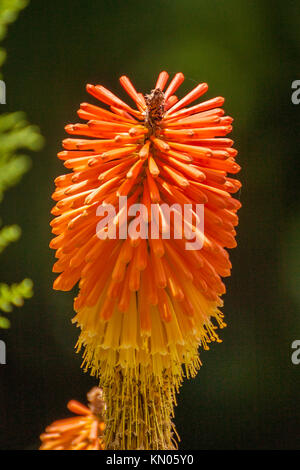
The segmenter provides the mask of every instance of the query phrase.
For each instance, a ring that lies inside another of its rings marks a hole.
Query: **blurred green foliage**
[[[18,15],[21,10],[27,6],[29,0],[0,0],[0,42],[6,36],[7,30],[8,25],[16,20]],[[0,48],[0,67],[1,67],[6,57],[6,51],[2,48]],[[2,76],[0,72],[0,77]]]
[[[1,202],[5,191],[10,187],[17,184],[20,180],[23,174],[29,169],[31,161],[29,157],[22,153],[27,150],[34,151],[39,150],[43,144],[43,139],[37,127],[29,124],[23,112],[16,112],[0,114],[0,202]],[[19,307],[23,305],[25,299],[31,297],[33,292],[32,290],[33,282],[29,279],[25,279],[21,282],[10,286],[4,283],[0,283],[0,310],[6,313],[11,312],[14,306]],[[24,8],[28,2],[23,0],[0,0],[0,40],[2,40],[6,34],[7,30],[7,25],[15,20],[20,10]],[[16,224],[9,226],[4,226],[0,231],[0,254],[11,243],[16,241],[20,238],[21,230]],[[7,318],[0,314],[0,328],[9,328],[10,322]],[[5,51],[0,48],[0,67],[5,59]]]
[[[37,127],[29,124],[26,120],[24,112],[16,112],[14,113],[5,113],[0,116],[0,137],[1,141],[0,156],[0,202],[3,196],[3,192],[11,186],[17,184],[22,176],[30,167],[31,160],[28,156],[18,152],[24,149],[34,151],[39,150],[43,143],[43,139]]]

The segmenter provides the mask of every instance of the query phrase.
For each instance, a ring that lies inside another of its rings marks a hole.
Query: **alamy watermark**
[[[291,96],[291,100],[293,104],[298,105],[300,102],[300,80],[294,80],[292,83],[291,88],[296,91],[294,91]]]
[[[142,238],[140,239],[181,239],[190,240],[185,242],[185,246],[186,250],[199,250],[203,247],[204,241],[204,204],[172,204],[174,205],[152,203],[149,211],[146,205],[142,203],[132,204],[128,209],[126,196],[119,196],[119,202],[118,213],[114,204],[108,204],[104,203],[97,208],[96,215],[102,218],[97,225],[96,230],[97,237],[103,240],[108,239],[125,239],[129,237],[132,239]],[[129,223],[127,218],[132,218]]]
[[[294,340],[292,344],[291,343],[291,348],[295,350],[294,351],[291,356],[291,360],[294,365],[299,365],[300,363],[300,340]]]
[[[0,104],[6,104],[6,85],[4,81],[2,80],[0,80]]]
[[[2,365],[6,364],[6,345],[4,341],[2,340],[0,340],[0,366],[2,363]]]

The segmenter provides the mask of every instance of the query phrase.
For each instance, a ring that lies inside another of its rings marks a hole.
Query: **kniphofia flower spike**
[[[104,418],[105,408],[105,404],[102,390],[95,386],[87,395],[89,403],[89,408],[75,400],[69,401],[67,405],[69,410],[78,416],[64,419],[57,421],[48,426],[45,431],[40,437],[42,443],[39,450],[104,450],[104,442],[103,435],[105,428]]]
[[[174,447],[174,428],[171,420],[177,393],[184,376],[195,376],[200,366],[198,347],[208,348],[210,341],[220,341],[215,327],[224,327],[221,296],[226,292],[221,278],[230,275],[231,265],[227,250],[236,246],[235,227],[238,223],[237,211],[241,203],[231,196],[242,186],[233,176],[241,169],[235,160],[237,153],[230,138],[226,137],[232,130],[232,118],[224,114],[222,96],[190,105],[208,90],[207,83],[201,83],[180,100],[175,94],[185,78],[182,73],[177,73],[167,87],[168,73],[161,71],[153,91],[145,96],[138,92],[127,77],[122,76],[119,81],[135,104],[133,108],[102,86],[87,85],[87,91],[107,107],[82,102],[78,114],[84,123],[67,125],[65,129],[73,137],[63,140],[64,150],[57,155],[71,172],[57,178],[53,199],[58,202],[51,212],[57,217],[50,223],[55,236],[50,245],[56,252],[57,260],[52,270],[60,274],[54,283],[54,289],[69,290],[79,281],[79,293],[74,302],[76,314],[74,321],[81,329],[77,350],[84,349],[84,366],[100,378],[108,406],[106,438],[106,448],[137,449],[170,449]],[[176,211],[191,204],[193,219],[191,225],[197,239],[196,206],[204,204],[204,231],[201,249],[186,249],[186,239],[174,236],[179,226],[175,219]],[[148,237],[138,236],[119,237],[125,222],[134,222],[141,228],[144,218],[129,211],[138,202],[149,208],[146,226]],[[107,228],[99,230],[97,224],[108,215],[97,216],[97,209],[110,205],[116,209],[113,222],[117,237],[101,237]],[[158,207],[158,238],[153,238],[150,233],[157,220],[150,220],[150,205]],[[178,205],[172,218],[165,217],[164,205]],[[127,197],[127,209],[118,205],[120,196]],[[168,240],[164,234],[169,230],[171,236]]]

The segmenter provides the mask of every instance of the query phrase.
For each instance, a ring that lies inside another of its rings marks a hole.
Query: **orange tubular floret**
[[[159,89],[163,91],[168,80],[169,76],[170,75],[166,72],[164,71],[159,74],[155,87],[157,89]]]
[[[156,163],[154,158],[153,158],[151,154],[150,153],[148,160],[148,165],[149,171],[153,177],[154,177],[158,176],[159,172],[159,169]]]
[[[99,86],[87,85],[86,90],[96,98],[103,102],[104,103],[110,105],[114,105],[119,108],[123,109],[131,114],[137,115],[141,114],[136,112],[125,103],[117,97],[111,92],[102,86]]]
[[[148,169],[147,171],[146,169],[147,177],[148,188],[151,200],[153,204],[158,203],[160,200],[160,196],[159,191],[155,182],[155,181]]]
[[[145,106],[144,101],[141,99],[131,82],[128,77],[124,76],[120,77],[120,82],[123,87],[125,90],[142,110],[143,108],[144,110]]]
[[[167,115],[172,114],[181,108],[185,106],[195,100],[201,96],[207,91],[208,87],[207,83],[202,83],[198,85],[189,93],[182,99],[175,104],[166,114]]]
[[[178,100],[177,96],[173,95],[168,98],[168,99],[165,104],[165,109],[166,111],[176,104],[178,101]]]
[[[184,75],[181,73],[177,73],[174,77],[172,81],[170,83],[165,93],[165,100],[168,100],[169,97],[171,97],[184,81]]]
[[[212,110],[212,112],[215,112],[215,108],[218,108],[224,104],[224,98],[222,97],[218,97],[212,99],[193,106],[189,108],[186,108],[176,112],[172,112],[172,114],[166,117],[164,121],[168,122],[191,115],[196,113],[203,112],[210,110]]]
[[[94,119],[99,120],[104,120],[109,121],[114,120],[112,121],[126,122],[131,124],[132,125],[137,122],[134,118],[129,115],[129,117],[125,117],[123,116],[91,104],[87,103],[81,103],[80,108],[82,110],[94,116]]]
[[[81,415],[87,415],[91,413],[91,410],[87,407],[79,402],[75,400],[72,400],[68,402],[67,407],[70,411],[76,414]]]

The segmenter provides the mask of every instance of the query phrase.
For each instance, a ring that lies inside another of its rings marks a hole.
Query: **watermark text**
[[[142,238],[140,239],[172,239],[186,239],[185,246],[186,250],[199,250],[203,247],[204,241],[204,204],[174,204],[170,206],[164,203],[160,204],[153,203],[148,206],[142,203],[131,204],[128,208],[126,196],[120,196],[118,211],[113,204],[104,203],[98,206],[96,215],[101,218],[97,225],[96,231],[98,239],[125,239],[129,237],[132,239]]]

